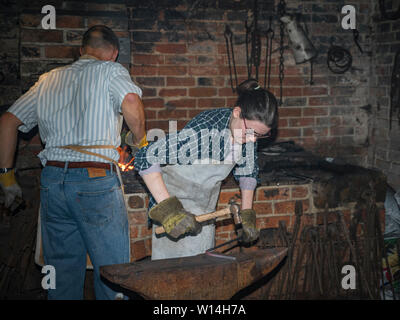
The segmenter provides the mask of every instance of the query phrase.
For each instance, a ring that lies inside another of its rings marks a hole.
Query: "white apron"
[[[229,174],[236,164],[233,160],[227,163],[207,159],[207,164],[202,164],[198,162],[191,165],[169,165],[161,168],[162,172],[162,176],[170,196],[176,196],[181,202],[185,210],[193,214],[198,215],[215,211],[220,191],[221,183]],[[202,231],[196,236],[187,235],[177,241],[167,237],[165,234],[159,235],[155,235],[155,229],[158,225],[153,224],[152,245],[152,260],[191,256],[203,253],[214,246],[215,240],[215,228],[214,221],[212,220],[208,223],[202,223]]]

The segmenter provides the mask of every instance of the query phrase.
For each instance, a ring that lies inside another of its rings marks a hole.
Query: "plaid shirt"
[[[165,139],[151,143],[147,146],[141,149],[135,156],[134,165],[136,170],[141,171],[148,169],[154,164],[149,157],[147,152],[151,146],[157,143],[158,150],[157,155],[164,154],[160,165],[178,164],[192,164],[194,159],[183,158],[188,163],[182,163],[182,154],[198,154],[197,159],[207,158],[219,161],[226,161],[227,149],[223,147],[230,140],[221,138],[221,132],[228,132],[230,119],[232,112],[232,108],[220,108],[202,112],[190,121],[181,132],[185,130],[185,136],[187,139],[183,140],[177,139],[177,135],[166,135]],[[259,182],[258,174],[259,170],[257,162],[257,143],[254,143],[253,166],[252,171],[245,174],[241,174],[239,168],[243,168],[246,164],[246,162],[237,165],[233,171],[233,177],[237,180],[242,177],[250,177],[254,178]],[[210,141],[214,138],[218,138],[220,142],[220,148],[216,149],[219,153],[215,151],[215,148],[211,148],[212,144]],[[208,141],[209,151],[208,153],[201,152],[201,145]],[[207,132],[211,132],[209,139],[205,141],[201,139],[204,135],[204,131],[202,135],[202,129]],[[251,142],[242,145],[242,155],[245,159],[246,153],[246,145],[250,144]]]

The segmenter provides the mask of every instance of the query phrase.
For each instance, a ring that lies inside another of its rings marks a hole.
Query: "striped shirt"
[[[98,60],[91,56],[82,56],[79,60],[67,66],[55,69],[42,75],[36,83],[10,107],[8,111],[16,116],[23,124],[18,129],[23,132],[28,132],[38,124],[41,139],[46,148],[38,155],[43,165],[49,160],[78,162],[89,161],[105,162],[107,161],[95,156],[83,154],[72,150],[58,148],[62,146],[73,145],[87,146],[92,145],[112,145],[116,147],[120,146],[120,133],[123,119],[121,105],[126,94],[135,93],[141,97],[142,93],[141,89],[133,83],[127,70],[119,63]],[[113,149],[88,149],[88,151],[98,153],[118,161],[120,153]]]

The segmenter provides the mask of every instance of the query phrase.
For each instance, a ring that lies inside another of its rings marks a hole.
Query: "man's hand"
[[[240,211],[240,213],[242,221],[243,232],[243,236],[242,241],[247,244],[252,242],[258,239],[259,235],[259,231],[256,227],[256,212],[252,209],[245,209]]]
[[[145,134],[142,139],[137,143],[134,142],[134,136],[132,132],[130,131],[129,130],[125,137],[125,143],[129,145],[131,148],[133,157],[134,155],[142,148],[148,145],[148,142],[146,136]]]
[[[22,191],[15,178],[15,172],[13,168],[12,170],[6,173],[4,173],[0,174],[0,186],[5,196],[5,207],[8,208],[11,206],[17,196],[21,198],[22,198]]]
[[[202,227],[196,220],[194,215],[186,211],[183,207],[181,203],[175,195],[162,201],[151,209],[149,213],[150,218],[160,223],[164,228],[166,233],[173,238],[176,239],[185,234],[188,233],[195,235],[199,233]]]

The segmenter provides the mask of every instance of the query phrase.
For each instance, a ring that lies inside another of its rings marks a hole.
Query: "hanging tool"
[[[353,29],[353,37],[354,41],[358,48],[361,54],[363,54],[363,51],[359,43],[359,31],[357,29]]]
[[[343,48],[338,46],[332,45],[328,52],[327,61],[328,67],[333,73],[340,74],[345,73],[351,67],[352,63],[352,57],[349,51]]]
[[[238,85],[237,73],[236,68],[233,45],[233,34],[229,26],[227,24],[226,26],[224,34],[224,35],[226,42],[226,47],[227,51],[228,61],[230,76],[231,87],[233,92],[235,92]],[[233,83],[232,67],[233,65],[233,71],[235,79],[235,86]],[[231,63],[232,60],[232,64]]]
[[[248,74],[248,79],[252,78],[251,77],[251,68],[252,70],[251,64],[251,60],[249,50],[249,37],[251,33],[251,26],[249,26],[247,20],[245,21],[246,37],[245,41],[246,49],[246,62]]]
[[[267,31],[266,32],[266,56],[265,63],[264,84],[264,89],[267,88],[269,89],[270,87],[271,64],[272,56],[272,42],[274,38],[274,31],[272,28],[272,16],[270,16],[269,19],[269,27]]]
[[[392,72],[391,83],[390,103],[389,118],[389,128],[391,131],[392,125],[392,116],[394,112],[395,108],[397,111],[397,116],[400,126],[400,50],[398,50],[395,56],[395,60]]]
[[[309,61],[317,56],[317,51],[309,39],[301,26],[299,25],[294,17],[287,15],[283,15],[280,19],[285,25],[286,29],[288,33],[289,40],[289,44],[292,50],[295,60],[296,64],[300,64]]]
[[[248,75],[249,80],[252,76],[253,66],[255,69],[255,79],[258,81],[259,68],[261,60],[261,34],[258,28],[258,8],[257,4],[258,0],[255,0],[253,10],[253,22],[249,25],[246,19],[245,22],[246,34],[246,60]]]
[[[197,215],[195,218],[197,222],[204,222],[212,219],[219,218],[226,216],[228,219],[231,214],[233,218],[236,225],[242,224],[241,223],[241,219],[239,214],[240,212],[240,206],[234,201],[230,201],[228,206],[226,208],[213,212],[200,215]],[[164,228],[162,226],[155,228],[155,233],[157,234],[161,234],[165,232]]]
[[[284,25],[283,21],[280,20],[280,45],[279,50],[280,54],[279,63],[279,74],[280,90],[280,94],[279,105],[281,106],[283,103],[283,91],[284,69],[284,45],[283,41],[284,37]],[[286,5],[284,1],[285,0],[280,0],[279,4],[278,5],[278,15],[280,18],[286,15]]]

